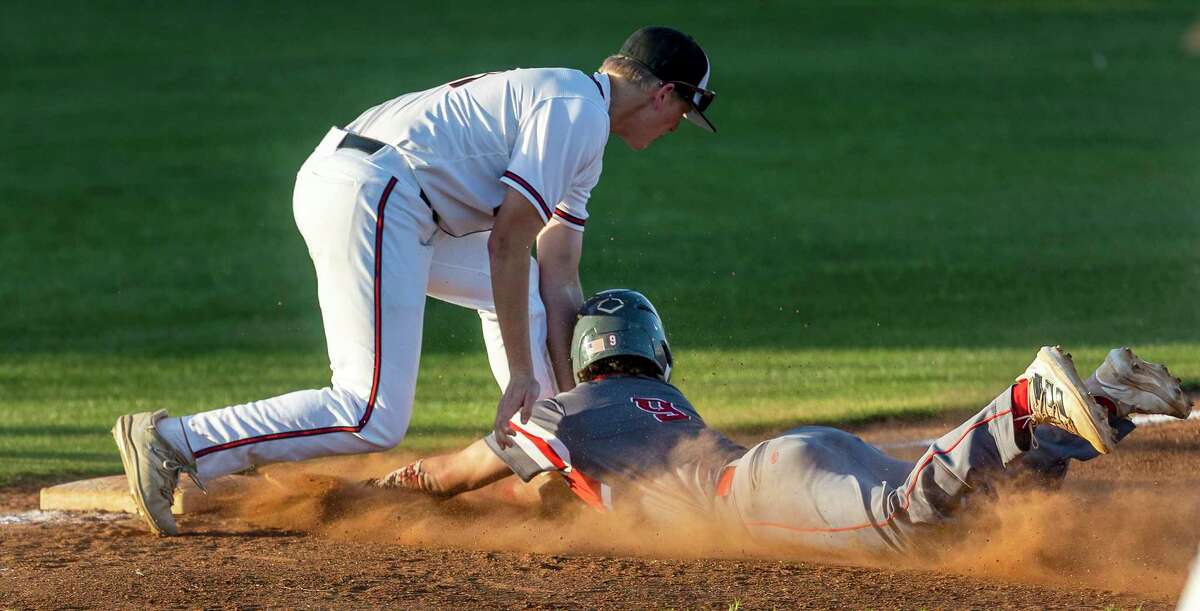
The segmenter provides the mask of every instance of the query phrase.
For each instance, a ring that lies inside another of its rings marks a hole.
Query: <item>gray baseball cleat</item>
[[[1087,391],[1077,373],[1069,354],[1064,353],[1059,346],[1041,348],[1033,362],[1017,380],[1028,380],[1028,402],[1034,424],[1050,424],[1087,440],[1099,454],[1109,453],[1115,445],[1115,437],[1112,429],[1108,423],[1107,410],[1096,402]]]
[[[1147,362],[1136,356],[1129,347],[1111,349],[1103,362],[1084,384],[1089,394],[1107,397],[1113,401],[1117,409],[1116,415],[1123,418],[1132,413],[1169,415],[1179,418],[1187,418],[1191,411],[1191,402],[1182,389],[1180,380],[1172,376],[1165,366]]]
[[[201,490],[205,490],[198,478],[195,463],[179,453],[157,432],[156,423],[168,415],[164,409],[121,416],[113,427],[112,432],[121,456],[131,495],[140,513],[153,533],[157,535],[178,535],[177,525],[171,510],[174,493],[180,473],[187,473]]]

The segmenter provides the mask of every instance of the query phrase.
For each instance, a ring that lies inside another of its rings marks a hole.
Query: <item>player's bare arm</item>
[[[469,446],[454,452],[422,459],[398,469],[379,479],[367,480],[364,484],[370,487],[415,492],[443,499],[460,496],[490,505],[501,504],[513,507],[538,510],[544,512],[556,512],[576,504],[575,496],[558,473],[541,473],[527,483],[516,477],[510,467],[488,448],[484,439],[480,439]]]
[[[583,234],[560,223],[551,222],[541,231],[537,239],[537,254],[540,278],[539,290],[547,313],[547,347],[559,391],[564,392],[575,387],[575,380],[570,360],[570,342],[575,322],[576,314],[583,302],[582,288],[578,272],[582,249]]]
[[[509,444],[508,437],[515,434],[507,422],[514,414],[521,412],[522,420],[527,422],[533,402],[537,400],[540,389],[532,371],[532,360],[530,352],[528,302],[530,252],[536,236],[543,226],[543,222],[529,201],[517,191],[509,188],[497,212],[495,225],[488,243],[494,299],[510,373],[510,379],[498,405],[494,425],[497,438],[502,445]]]
[[[400,488],[423,492],[434,496],[449,497],[482,488],[513,474],[508,466],[491,451],[482,439],[459,451],[423,459],[393,472],[381,480],[373,481],[373,485],[385,488]]]

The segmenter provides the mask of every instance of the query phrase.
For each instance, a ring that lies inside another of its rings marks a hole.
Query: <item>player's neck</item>
[[[625,136],[632,123],[631,119],[645,104],[645,94],[636,86],[627,82],[623,77],[613,74],[606,74],[609,78],[611,101],[609,108],[610,126],[610,133],[620,136]]]

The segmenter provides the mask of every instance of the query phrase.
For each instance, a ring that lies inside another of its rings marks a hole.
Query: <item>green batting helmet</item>
[[[617,356],[640,357],[656,365],[661,380],[668,381],[673,361],[663,324],[653,304],[641,293],[625,289],[610,289],[595,294],[586,301],[579,311],[573,334],[571,356],[574,373],[577,379],[588,366],[607,358]]]

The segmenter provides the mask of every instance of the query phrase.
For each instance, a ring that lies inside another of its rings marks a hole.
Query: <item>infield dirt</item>
[[[582,510],[549,517],[469,501],[440,503],[364,492],[334,484],[333,474],[349,481],[380,474],[409,457],[396,453],[267,469],[264,473],[282,484],[230,501],[224,512],[183,518],[184,537],[152,538],[136,520],[94,517],[61,522],[0,525],[0,606],[22,608],[63,607],[114,608],[177,607],[386,607],[727,608],[736,601],[744,608],[1171,608],[1183,584],[1200,535],[1200,420],[1136,430],[1111,456],[1075,466],[1061,490],[1037,492],[1004,491],[997,502],[976,505],[939,558],[903,562],[760,549],[683,525],[668,532]],[[870,441],[922,438],[941,432],[952,420],[912,424],[881,423],[857,431]],[[12,488],[0,491],[0,513],[12,514],[36,508],[36,489]],[[895,452],[910,458],[920,449]]]

